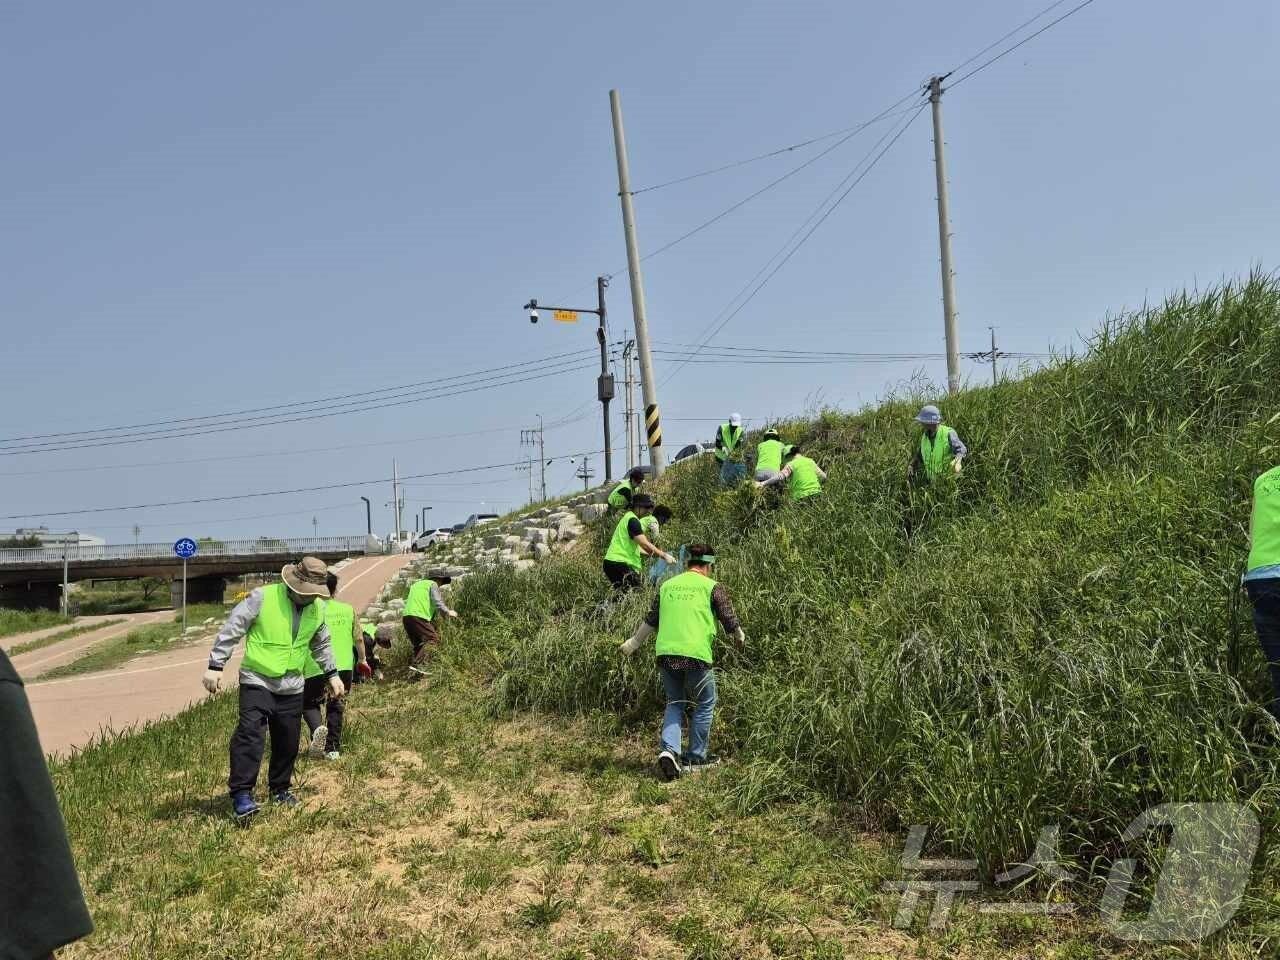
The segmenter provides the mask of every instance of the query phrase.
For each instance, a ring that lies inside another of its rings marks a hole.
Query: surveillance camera
[[[539,320],[539,315],[537,309],[530,309],[529,314],[529,319],[532,324],[537,324]]]

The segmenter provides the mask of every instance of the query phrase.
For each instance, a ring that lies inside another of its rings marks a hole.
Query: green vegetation
[[[0,538],[0,549],[36,548],[42,546],[42,541],[39,536],[31,535],[27,535],[22,537],[12,536]]]
[[[181,628],[182,614],[178,611],[171,622],[161,622],[140,627],[125,634],[94,646],[78,659],[54,668],[38,677],[36,682],[108,669],[135,657],[154,653],[169,649],[181,641]],[[188,626],[196,626],[209,617],[223,618],[227,609],[221,604],[193,604],[188,607]]]
[[[46,610],[16,610],[0,608],[0,638],[44,629],[70,623],[73,619],[57,612]]]
[[[1238,591],[1252,478],[1278,459],[1280,431],[1271,391],[1280,357],[1280,287],[1257,276],[1241,285],[1185,298],[1107,324],[1083,358],[944,400],[943,413],[972,449],[963,474],[920,489],[904,482],[920,396],[901,396],[874,410],[781,425],[832,477],[821,501],[799,509],[747,486],[724,492],[707,457],[672,471],[655,491],[678,512],[664,540],[713,542],[749,638],[744,650],[718,649],[720,702],[712,739],[729,763],[668,787],[651,773],[660,697],[651,652],[624,659],[616,647],[642,617],[650,597],[637,594],[597,614],[607,589],[599,570],[601,528],[574,550],[518,575],[503,569],[466,577],[452,599],[463,618],[443,626],[444,652],[425,681],[358,688],[340,763],[300,766],[301,811],[267,810],[248,832],[232,827],[222,790],[235,699],[222,696],[164,724],[58,762],[53,769],[99,928],[94,940],[66,951],[69,958],[218,956],[649,958],[902,956],[1058,960],[1132,956],[1246,958],[1272,954],[1280,935],[1280,846],[1277,842],[1278,728],[1262,707],[1266,677]],[[1140,855],[1117,841],[1128,822],[1155,803],[1182,800],[1245,802],[1265,828],[1250,887],[1235,922],[1205,944],[1140,946],[1115,941],[1096,919],[1098,881],[1117,857]],[[891,929],[897,898],[884,894],[909,824],[930,824],[929,856],[977,857],[984,878],[1028,858],[1043,825],[1060,829],[1060,856],[1076,877],[1068,892],[1033,874],[1021,899],[1080,901],[1079,919],[981,915],[965,907],[944,931]],[[404,678],[402,640],[388,673]]]
[[[165,609],[171,606],[169,578],[148,577],[134,580],[114,581],[99,581],[90,586],[84,586],[72,592],[72,604],[80,615],[131,613]]]
[[[7,653],[12,657],[32,652],[81,635],[113,626],[125,621],[118,619],[110,619],[85,625],[77,626],[42,637],[38,639],[15,645]]]

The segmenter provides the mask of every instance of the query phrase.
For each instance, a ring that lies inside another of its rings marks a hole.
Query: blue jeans
[[[678,671],[670,669],[660,660],[659,670],[667,701],[661,732],[661,748],[681,756],[682,728],[686,712],[690,712],[689,725],[689,756],[700,759],[706,759],[711,725],[716,698],[714,668],[707,667]]]
[[[747,469],[745,463],[726,460],[721,464],[720,479],[722,484],[728,486],[734,486],[746,478],[747,474]]]

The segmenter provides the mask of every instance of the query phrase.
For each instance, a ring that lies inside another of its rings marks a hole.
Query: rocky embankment
[[[605,515],[608,490],[604,487],[583,493],[556,505],[542,507],[508,520],[491,522],[460,534],[422,554],[398,573],[363,612],[363,619],[381,623],[398,622],[402,616],[404,605],[403,595],[413,581],[427,577],[448,577],[457,582],[476,570],[507,566],[517,571],[525,570],[570,547],[579,539],[587,524]]]

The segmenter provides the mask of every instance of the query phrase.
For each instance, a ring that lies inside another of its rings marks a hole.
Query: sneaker
[[[374,679],[379,682],[385,681],[385,673],[380,669],[376,671]]]
[[[721,763],[721,758],[717,755],[711,753],[704,757],[698,757],[690,755],[685,762],[685,769],[690,773],[702,772]]]
[[[240,791],[231,796],[235,818],[242,822],[247,820],[259,811],[259,806],[253,799],[251,793],[247,791]]]
[[[676,756],[671,751],[663,750],[658,757],[658,765],[662,776],[665,781],[670,782],[678,779],[681,775],[681,766]]]
[[[326,724],[320,724],[312,733],[310,744],[308,751],[308,756],[314,759],[323,759],[325,755],[325,748],[328,735],[328,729]]]
[[[333,750],[325,753],[325,759],[329,761],[336,761],[340,759],[341,755],[339,751]]]
[[[300,805],[299,799],[289,790],[282,790],[273,795],[272,800],[275,805],[288,808],[296,807]]]

